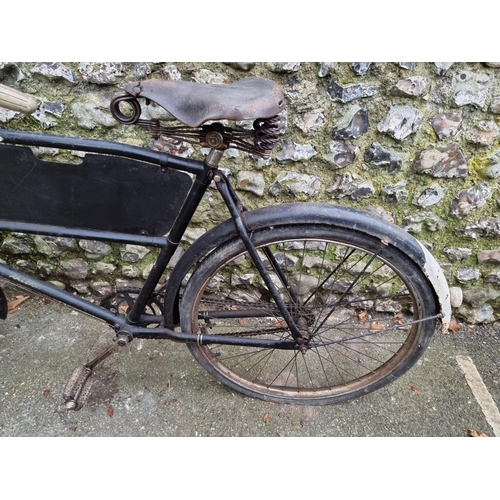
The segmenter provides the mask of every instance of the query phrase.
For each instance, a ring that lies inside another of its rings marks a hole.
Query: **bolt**
[[[116,341],[119,346],[124,346],[128,344],[131,340],[130,336],[127,334],[119,334],[117,337]]]
[[[68,410],[73,410],[75,409],[77,405],[75,401],[74,400],[70,400],[65,403],[65,408]]]

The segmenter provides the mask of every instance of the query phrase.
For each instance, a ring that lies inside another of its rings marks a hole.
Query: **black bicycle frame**
[[[194,174],[194,180],[167,236],[121,233],[112,231],[92,230],[35,223],[0,220],[0,231],[29,233],[71,237],[157,247],[161,249],[153,267],[133,306],[126,316],[114,312],[1,263],[0,276],[18,285],[47,296],[106,322],[117,332],[133,338],[155,338],[207,344],[213,343],[285,349],[297,349],[297,342],[293,340],[272,340],[179,332],[160,326],[149,328],[143,326],[143,311],[166,269],[207,189],[215,176],[220,152],[212,150],[205,161],[191,160],[159,152],[119,143],[88,139],[82,139],[0,129],[0,142],[6,144],[57,148],[132,159],[156,165],[162,169],[170,169]],[[239,215],[239,200],[227,181],[218,176],[217,185],[241,235],[265,282],[271,285],[270,290],[294,337],[299,343],[302,338],[286,307],[275,290],[268,273],[259,258]],[[217,158],[212,163],[211,158]]]

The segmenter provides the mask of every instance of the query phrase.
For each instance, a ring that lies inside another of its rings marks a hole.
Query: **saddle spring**
[[[127,125],[136,125],[148,128],[153,139],[158,139],[162,136],[176,139],[216,149],[224,150],[230,147],[259,156],[266,160],[270,158],[272,150],[284,132],[281,116],[276,116],[265,119],[258,119],[254,121],[252,130],[236,129],[224,126],[219,123],[213,123],[199,127],[190,127],[184,126],[166,127],[162,125],[159,120],[149,120],[141,119],[142,110],[140,102],[133,96],[129,94],[120,94],[112,99],[110,106],[111,115],[120,123]],[[130,107],[125,114],[122,110],[121,106],[124,102]],[[146,99],[146,106],[151,103]]]

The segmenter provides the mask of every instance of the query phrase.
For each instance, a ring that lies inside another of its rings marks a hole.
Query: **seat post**
[[[224,151],[217,149],[212,148],[209,153],[205,159],[204,163],[207,167],[215,169],[218,168],[219,163],[224,153]]]

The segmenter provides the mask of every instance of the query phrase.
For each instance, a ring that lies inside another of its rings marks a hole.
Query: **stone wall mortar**
[[[500,63],[376,63],[157,63],[146,62],[130,63],[5,63],[0,63],[0,81],[33,95],[39,103],[38,111],[30,118],[0,108],[0,127],[125,142],[201,159],[206,151],[188,144],[159,141],[152,144],[146,131],[117,124],[108,112],[110,98],[121,91],[127,82],[148,78],[179,79],[224,84],[249,76],[262,76],[277,81],[284,89],[288,105],[284,115],[288,131],[274,151],[272,161],[265,162],[232,150],[223,163],[248,208],[289,201],[321,201],[377,211],[415,236],[431,250],[447,274],[450,286],[462,288],[465,303],[453,312],[472,323],[491,323],[500,318],[500,239],[500,179]],[[84,294],[105,294],[114,282],[127,286],[140,284],[154,260],[157,251],[138,247],[50,237],[7,234],[0,237],[0,260],[42,276],[69,290]],[[228,217],[217,194],[209,192],[183,241],[184,246],[210,227]],[[36,154],[44,159],[72,161],[68,152],[37,149]]]

